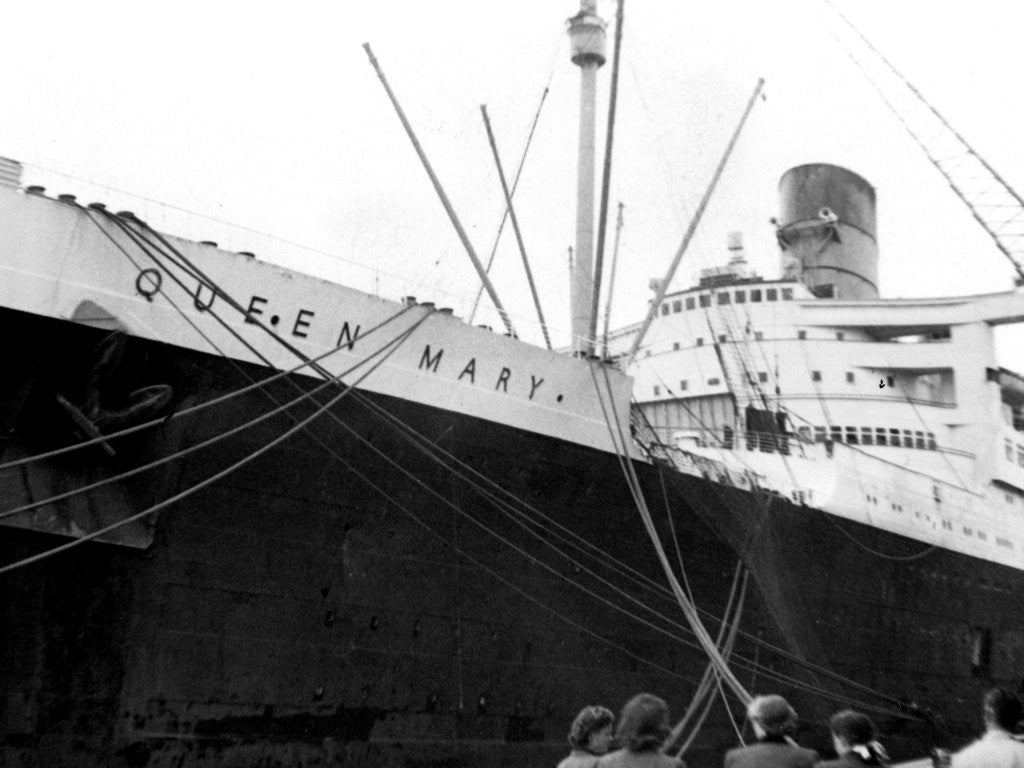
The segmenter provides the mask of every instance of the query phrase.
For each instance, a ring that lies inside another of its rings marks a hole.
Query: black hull
[[[541,513],[660,585],[665,583],[614,456],[400,400],[360,394],[343,398],[327,416],[222,480],[155,514],[147,550],[93,542],[3,576],[0,594],[1,753],[11,765],[171,765],[550,766],[565,752],[568,723],[583,704],[617,706],[641,689],[665,696],[676,715],[685,709],[707,662],[685,629],[658,632],[684,620],[672,601],[610,569],[607,560],[567,551]],[[757,692],[778,691],[792,698],[809,728],[803,737],[825,748],[821,727],[841,696],[872,706],[898,755],[964,739],[974,725],[979,692],[993,681],[1015,684],[1024,668],[1023,581],[1019,572],[937,549],[911,560],[924,545],[805,508],[639,463],[640,482],[672,557],[677,540],[698,606],[719,617],[726,605],[736,561],[742,556],[753,576],[736,651],[738,677]],[[2,392],[8,457],[65,442],[73,432],[53,393],[81,402],[99,332],[4,311],[2,318],[13,342]],[[44,472],[72,477],[114,472],[217,435],[274,406],[260,390],[115,443],[113,459],[95,448],[49,463]],[[119,387],[171,384],[177,410],[239,388],[268,371],[132,339]],[[314,409],[308,402],[222,443],[120,484],[118,491],[136,513],[259,449]],[[486,482],[445,458],[437,462],[376,410],[386,411],[454,457],[524,502],[511,510],[488,496]],[[719,702],[689,761],[711,765],[736,738]],[[4,564],[65,541],[46,534],[3,527],[0,548]],[[4,509],[34,498],[33,468],[3,471]],[[885,699],[799,665],[771,645],[881,692]],[[658,609],[646,625],[612,609],[601,598],[642,614],[617,588]],[[288,380],[267,387],[277,401],[292,399],[311,380]],[[55,506],[55,514],[85,514],[72,504],[100,506],[105,496]],[[790,678],[826,691],[821,695],[784,682]]]

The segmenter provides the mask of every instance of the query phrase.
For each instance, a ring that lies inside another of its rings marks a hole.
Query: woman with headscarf
[[[881,745],[875,739],[875,730],[872,721],[864,714],[850,710],[844,710],[834,715],[830,720],[830,727],[837,760],[819,762],[816,768],[862,768],[866,766],[885,766],[888,762],[888,757]]]
[[[594,768],[599,757],[607,753],[611,740],[614,717],[611,711],[601,706],[589,706],[581,710],[573,722],[568,737],[571,748],[571,754],[560,762],[558,768]]]
[[[685,763],[680,759],[666,755],[663,751],[670,730],[667,705],[661,698],[648,694],[639,694],[626,703],[621,713],[616,731],[616,739],[622,748],[601,758],[597,764],[599,768],[685,768]]]

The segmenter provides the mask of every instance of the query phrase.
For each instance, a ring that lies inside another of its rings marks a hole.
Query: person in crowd
[[[882,747],[875,739],[875,729],[871,720],[864,714],[850,710],[845,710],[835,714],[830,720],[830,728],[834,746],[837,756],[837,760],[818,762],[818,768],[862,768],[866,766],[884,766],[888,764],[888,756]]]
[[[1013,692],[1002,688],[993,688],[986,693],[983,699],[983,716],[985,731],[980,738],[952,756],[952,768],[1024,768],[1024,745],[1012,737],[1022,717],[1022,703]]]
[[[581,710],[572,723],[568,738],[571,748],[570,755],[560,762],[558,768],[593,768],[599,757],[607,753],[611,741],[614,719],[613,713],[609,709],[599,706],[588,706]]]
[[[665,743],[670,731],[667,706],[664,700],[654,695],[643,693],[634,697],[623,706],[616,731],[616,740],[622,748],[601,758],[597,764],[598,768],[685,768],[685,763],[680,759],[664,754]]]
[[[747,714],[758,743],[731,750],[725,755],[724,768],[811,768],[818,761],[818,753],[813,750],[802,748],[789,740],[796,728],[797,714],[785,699],[777,695],[766,695],[753,698],[748,706]]]

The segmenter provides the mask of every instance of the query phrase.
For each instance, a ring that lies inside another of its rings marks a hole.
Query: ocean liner
[[[874,191],[860,176],[830,165],[800,166],[784,175],[778,230],[784,278],[765,280],[748,270],[736,238],[728,266],[706,272],[694,288],[661,296],[647,337],[635,326],[613,333],[607,357],[554,352],[478,326],[413,297],[389,300],[275,266],[252,256],[158,232],[132,213],[22,185],[20,164],[7,161],[0,174],[0,310],[7,344],[0,390],[0,581],[0,753],[10,765],[184,765],[537,766],[554,764],[572,716],[585,703],[617,704],[641,689],[662,694],[689,723],[677,736],[693,762],[712,761],[736,741],[737,696],[718,695],[705,637],[716,635],[715,655],[750,692],[781,692],[795,701],[807,727],[801,738],[824,747],[821,727],[832,709],[853,705],[874,715],[897,756],[960,741],[974,728],[977,692],[993,682],[1015,685],[1023,662],[1020,505],[1024,504],[1024,378],[994,364],[992,327],[1020,320],[1021,292],[932,300],[888,300],[877,297]],[[587,39],[599,24],[586,2],[575,26]],[[575,47],[583,71],[604,53]],[[687,594],[668,590],[664,562]]]

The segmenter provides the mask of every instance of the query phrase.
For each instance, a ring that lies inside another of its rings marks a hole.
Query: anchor
[[[173,395],[173,388],[166,384],[152,385],[133,390],[115,407],[111,407],[106,391],[121,365],[127,337],[123,331],[113,331],[100,342],[87,382],[84,408],[78,406],[59,393],[55,395],[58,403],[66,410],[77,427],[90,439],[97,440],[102,449],[111,457],[117,453],[104,436],[154,417],[167,408]]]

